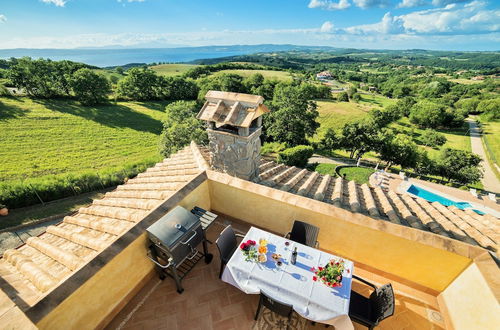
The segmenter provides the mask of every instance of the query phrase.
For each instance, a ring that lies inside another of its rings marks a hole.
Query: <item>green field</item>
[[[339,169],[339,172],[342,177],[345,173],[345,179],[349,181],[354,180],[356,183],[361,184],[367,183],[369,182],[369,178],[374,172],[374,170],[369,168],[357,167],[347,167]]]
[[[222,70],[215,73],[213,74],[230,73],[237,74],[244,77],[247,77],[254,74],[259,73],[263,75],[265,79],[273,79],[283,81],[291,81],[292,77],[290,73],[288,72],[283,71],[265,70],[255,70],[235,69],[230,69],[226,70]]]
[[[323,137],[328,128],[337,129],[341,129],[346,123],[365,117],[371,108],[363,104],[359,104],[351,102],[337,102],[328,100],[317,101],[319,114],[318,121],[320,126],[313,140],[318,141]]]
[[[482,122],[483,136],[483,142],[486,147],[489,159],[491,163],[495,163],[500,167],[500,122]],[[492,165],[496,174],[500,177],[499,171]]]
[[[164,76],[172,76],[181,75],[193,68],[198,66],[199,65],[185,64],[160,64],[162,65],[151,66],[150,68],[156,72],[158,74]]]
[[[446,148],[446,147],[455,149],[471,151],[471,146],[470,137],[468,134],[468,125],[464,124],[462,128],[449,129],[443,130],[436,130],[441,133],[446,137],[447,141],[441,148]],[[424,131],[424,129],[421,129],[410,123],[408,118],[401,118],[398,122],[390,124],[390,127],[397,129],[399,132],[403,132],[408,135],[413,137],[414,141],[418,143],[418,138]],[[420,147],[428,151],[430,157],[434,158],[438,155],[439,151],[438,149],[433,149],[433,148],[420,145]]]
[[[127,102],[95,107],[84,107],[75,101],[63,100],[34,100],[27,98],[4,98],[0,99],[0,139],[2,143],[0,155],[0,179],[3,183],[48,175],[55,175],[65,173],[75,173],[105,169],[119,168],[126,164],[141,162],[150,159],[158,158],[158,137],[161,131],[166,102],[151,102],[145,103]]]

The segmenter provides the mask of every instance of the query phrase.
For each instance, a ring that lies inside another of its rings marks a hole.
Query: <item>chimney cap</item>
[[[263,103],[264,99],[262,96],[256,95],[218,91],[208,91],[205,97],[207,100],[197,116],[197,118],[206,121],[215,122],[216,126],[221,126],[227,124],[238,127],[250,127],[252,121],[270,111]]]

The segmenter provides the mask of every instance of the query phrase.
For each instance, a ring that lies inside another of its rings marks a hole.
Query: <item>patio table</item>
[[[331,288],[319,281],[313,281],[314,274],[311,268],[325,265],[332,259],[337,260],[341,258],[322,251],[292,241],[251,226],[243,241],[254,240],[258,244],[260,239],[266,239],[268,243],[267,263],[261,263],[246,261],[241,249],[237,249],[227,264],[222,275],[222,280],[233,285],[248,294],[259,294],[261,290],[271,297],[284,303],[291,304],[296,312],[303,317],[312,321],[333,325],[338,329],[353,329],[353,325],[348,315],[352,279],[353,263],[345,258],[345,270],[343,274],[342,287]],[[271,256],[274,252],[282,255],[282,265],[278,266]],[[292,251],[296,246],[298,253],[295,266],[290,263]],[[284,244],[288,241],[289,245]]]

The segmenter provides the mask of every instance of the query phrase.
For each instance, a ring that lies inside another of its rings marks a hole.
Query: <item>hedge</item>
[[[278,162],[283,163],[290,166],[304,167],[308,164],[308,160],[313,154],[313,149],[311,146],[299,145],[294,147],[286,149],[280,152],[278,156]]]
[[[121,168],[110,169],[98,172],[84,172],[73,174],[72,173],[53,176],[48,176],[24,180],[16,182],[0,183],[0,204],[4,204],[11,208],[18,208],[38,204],[55,200],[97,190],[118,185],[124,183],[126,179],[134,177],[156,163],[157,159],[150,159],[140,163],[130,164],[126,164]]]

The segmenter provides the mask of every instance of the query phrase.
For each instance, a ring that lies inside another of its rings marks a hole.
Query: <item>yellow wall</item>
[[[94,275],[37,324],[38,328],[51,330],[62,329],[94,329],[102,324],[122,301],[127,298],[146,277],[150,275],[153,270],[153,264],[146,256],[147,238],[145,232]],[[210,201],[208,191],[208,184],[206,180],[178,204],[190,210],[195,205],[205,208],[210,209]]]
[[[451,326],[456,329],[498,329],[500,326],[500,307],[498,302],[475,263],[471,264],[446,290],[439,295],[438,300],[440,306],[448,315],[448,320],[452,323]]]
[[[355,216],[343,210],[338,209],[338,217],[331,215],[332,206],[326,206],[331,211],[323,213],[312,211],[308,204],[301,207],[302,203],[297,203],[297,199],[289,202],[283,201],[283,194],[279,192],[273,192],[278,198],[274,199],[270,196],[265,196],[255,193],[253,188],[244,189],[210,180],[210,192],[213,210],[267,229],[275,232],[284,234],[290,229],[294,219],[306,221],[321,228],[319,236],[320,247],[350,259],[405,279],[436,291],[441,292],[471,263],[471,259],[443,250],[439,249],[368,227],[339,219],[349,214]]]

